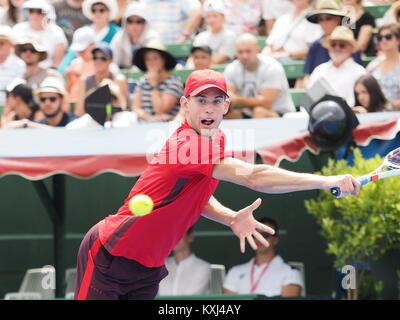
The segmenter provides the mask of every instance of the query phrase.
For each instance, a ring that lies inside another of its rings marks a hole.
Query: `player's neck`
[[[177,264],[178,264],[189,257],[192,253],[191,253],[190,249],[183,249],[185,250],[180,250],[176,252],[174,252],[174,259],[176,263]]]
[[[275,251],[273,250],[269,250],[271,251],[257,253],[255,259],[255,264],[258,266],[263,265],[261,264],[269,263],[273,260],[276,255]]]

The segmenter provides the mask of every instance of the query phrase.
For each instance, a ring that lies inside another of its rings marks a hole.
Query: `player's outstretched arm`
[[[255,165],[236,159],[227,157],[220,162],[214,165],[213,174],[214,178],[235,183],[260,192],[269,193],[285,193],[295,191],[317,189],[322,189],[329,190],[334,187],[339,187],[342,191],[342,197],[348,194],[357,195],[361,184],[351,175],[328,176],[323,176],[312,174],[294,172],[271,166],[262,164]]]
[[[245,251],[245,244],[246,239],[255,251],[257,248],[254,238],[258,239],[264,246],[269,246],[269,244],[265,238],[261,235],[259,231],[263,232],[267,232],[271,234],[275,233],[273,229],[255,220],[252,212],[257,209],[261,203],[261,199],[259,198],[250,205],[236,212],[224,206],[212,196],[203,211],[203,216],[226,225],[230,227],[240,241],[240,249],[243,254]]]

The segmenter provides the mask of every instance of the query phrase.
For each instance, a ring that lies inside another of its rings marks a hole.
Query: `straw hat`
[[[23,46],[23,45],[30,44],[34,49],[36,51],[41,54],[40,61],[42,61],[46,60],[48,54],[46,49],[42,44],[38,38],[32,35],[24,35],[18,42],[15,51],[16,54],[19,58],[21,55],[21,50]]]
[[[45,78],[38,89],[35,91],[35,95],[37,98],[39,94],[44,92],[48,92],[57,93],[63,96],[64,97],[67,93],[63,82],[58,78],[53,76],[48,76],[50,77]]]
[[[150,41],[146,46],[141,48],[136,51],[133,61],[133,64],[136,65],[139,69],[143,71],[147,71],[147,69],[144,60],[145,53],[151,50],[157,51],[159,53],[164,57],[165,61],[165,69],[170,70],[174,69],[177,63],[175,57],[170,54],[166,49],[164,45],[157,41]]]
[[[314,23],[318,23],[318,16],[321,14],[331,15],[335,16],[344,17],[346,16],[345,10],[344,12],[343,7],[341,0],[319,0],[316,4],[315,9],[310,12],[307,17],[307,21]]]
[[[328,49],[329,49],[331,41],[336,40],[345,41],[349,43],[353,46],[353,52],[355,52],[359,50],[358,45],[356,40],[355,40],[353,32],[347,27],[343,26],[337,26],[333,31],[331,35],[326,37],[322,42],[322,46],[323,46]]]

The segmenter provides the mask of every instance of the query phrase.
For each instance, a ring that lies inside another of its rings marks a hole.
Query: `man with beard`
[[[354,38],[352,31],[348,28],[343,26],[339,26],[334,29],[331,35],[324,40],[322,44],[329,52],[330,60],[318,66],[311,74],[308,87],[310,87],[322,78],[328,82],[333,90],[332,94],[339,96],[345,100],[350,107],[354,106],[354,93],[353,88],[358,78],[366,73],[365,69],[354,61],[352,57],[353,53],[358,50],[357,43]]]
[[[64,112],[62,108],[63,104],[63,100],[66,96],[66,91],[63,83],[57,78],[51,77],[47,77],[42,83],[39,89],[35,91],[36,98],[39,103],[40,109],[46,117],[37,123],[53,127],[64,127],[70,122],[78,118],[77,116],[69,113]]]

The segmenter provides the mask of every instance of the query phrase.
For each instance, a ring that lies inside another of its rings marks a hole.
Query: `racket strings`
[[[387,156],[387,163],[389,168],[392,169],[399,169],[400,167],[400,147],[392,152]]]

